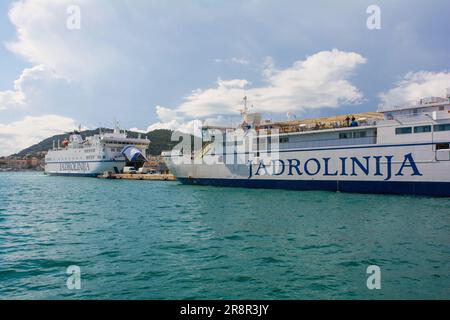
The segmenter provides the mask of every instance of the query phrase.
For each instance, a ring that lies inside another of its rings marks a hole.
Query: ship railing
[[[419,113],[421,114],[403,115],[399,115],[389,116],[385,119],[378,122],[381,124],[392,121],[396,121],[398,123],[402,125],[404,124],[421,123],[435,123],[435,120],[430,114],[426,113]]]
[[[319,131],[324,130],[337,129],[341,129],[345,128],[354,129],[361,127],[373,126],[377,124],[381,119],[366,119],[362,120],[356,120],[356,125],[347,124],[345,121],[338,121],[331,123],[320,123],[305,125],[279,126],[281,127],[274,126],[274,129],[278,129],[280,134],[281,133],[306,132]],[[271,130],[268,128],[268,132],[270,135]]]
[[[378,109],[377,111],[382,113],[402,110],[409,109],[424,107],[429,107],[443,104],[448,103],[450,103],[450,98],[434,97],[427,97],[429,98],[424,98],[417,101],[411,101],[406,103],[395,105],[380,104],[378,105]]]

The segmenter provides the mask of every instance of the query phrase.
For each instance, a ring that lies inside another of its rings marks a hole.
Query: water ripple
[[[32,173],[0,173],[0,297],[15,299],[313,299],[398,299],[450,299],[450,293],[450,199],[346,194],[340,193],[234,189],[183,186],[175,182],[142,182],[50,177]],[[382,268],[383,289],[375,294],[366,287],[366,267],[373,264]],[[67,269],[71,264],[81,267],[82,289],[76,292],[66,289]]]

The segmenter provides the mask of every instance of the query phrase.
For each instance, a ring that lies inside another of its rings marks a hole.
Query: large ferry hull
[[[261,180],[225,179],[197,178],[177,178],[182,184],[227,187],[253,188],[268,189],[280,189],[304,191],[327,191],[338,192],[361,193],[386,194],[420,195],[446,197],[450,197],[450,182],[401,182],[393,181],[389,182],[379,181],[353,181],[331,180],[327,181],[307,180],[298,180],[294,181],[288,180],[268,180],[270,179]]]
[[[47,175],[58,176],[67,176],[90,177],[96,177],[106,171],[111,172],[120,172],[123,168],[126,162],[120,161],[82,161],[78,162],[55,162],[47,163],[45,167],[45,172]]]
[[[176,159],[166,156],[166,162],[169,168],[181,183],[188,184],[233,187],[280,189],[305,190],[320,190],[362,193],[393,194],[424,195],[433,196],[450,197],[450,161],[437,161],[433,143],[418,143],[418,144],[381,146],[377,145],[359,146],[348,148],[332,148],[296,150],[280,152],[280,156],[276,163],[281,164],[275,169],[269,165],[256,161],[246,164],[182,164],[176,163]]]

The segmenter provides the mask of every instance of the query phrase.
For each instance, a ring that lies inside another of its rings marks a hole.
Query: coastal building
[[[41,159],[35,156],[26,156],[24,157],[6,157],[0,158],[0,168],[4,171],[11,171],[32,170],[39,170],[41,167]]]

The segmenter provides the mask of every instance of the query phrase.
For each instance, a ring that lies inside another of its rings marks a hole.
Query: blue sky
[[[70,129],[80,123],[87,127],[110,125],[116,117],[124,128],[152,129],[159,128],[187,128],[197,119],[223,123],[238,119],[240,98],[246,94],[256,110],[276,119],[285,119],[287,111],[296,114],[297,118],[375,110],[380,102],[399,103],[425,95],[443,95],[450,84],[449,65],[450,3],[444,0],[416,1],[272,1],[267,0],[231,1],[62,0],[0,1],[0,155],[10,154],[49,135]],[[381,30],[369,30],[366,25],[368,5],[377,4],[381,10]],[[81,29],[67,30],[67,6],[77,4],[81,11]]]

